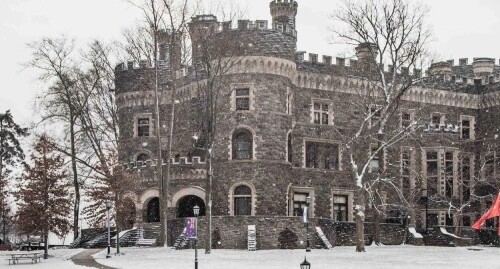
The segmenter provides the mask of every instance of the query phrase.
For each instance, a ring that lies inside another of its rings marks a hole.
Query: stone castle
[[[322,226],[328,238],[337,244],[350,243],[335,232],[353,223],[354,183],[345,151],[345,134],[351,132],[365,111],[360,105],[360,92],[370,87],[353,75],[366,57],[370,57],[365,43],[356,47],[356,59],[335,58],[309,53],[306,61],[305,53],[297,50],[295,21],[298,5],[294,0],[274,0],[269,4],[273,22],[239,20],[235,29],[230,22],[219,22],[213,14],[193,17],[189,25],[192,39],[192,66],[182,66],[180,60],[180,45],[169,43],[169,32],[163,32],[159,46],[160,136],[161,145],[157,144],[155,106],[155,70],[145,62],[121,64],[116,67],[116,98],[121,136],[119,143],[119,160],[136,179],[137,186],[132,187],[127,197],[137,225],[158,222],[160,217],[158,166],[165,167],[170,135],[170,123],[173,116],[172,148],[168,204],[169,225],[182,222],[182,218],[192,216],[193,205],[201,206],[201,217],[205,214],[208,170],[206,153],[197,146],[192,135],[202,136],[199,121],[199,100],[196,89],[207,82],[198,69],[203,57],[203,33],[225,42],[226,48],[217,51],[219,58],[235,58],[234,64],[223,75],[226,86],[219,95],[217,133],[213,148],[212,207],[214,239],[222,247],[245,247],[247,225],[257,225],[257,240],[262,248],[280,247],[279,237],[285,232],[303,240],[303,228],[299,217],[306,202],[306,197],[310,197],[310,217],[316,226]],[[433,63],[425,75],[419,70],[400,70],[416,79],[415,85],[402,99],[400,107],[392,122],[393,128],[403,128],[418,120],[419,124],[413,136],[399,143],[384,153],[383,160],[373,159],[369,168],[374,172],[383,164],[397,182],[397,189],[411,202],[412,214],[388,188],[383,196],[388,205],[383,215],[383,222],[393,223],[385,228],[398,233],[398,225],[408,221],[420,231],[428,227],[445,226],[470,226],[491,202],[491,195],[497,192],[500,169],[500,149],[497,145],[500,121],[500,67],[491,57]],[[156,157],[159,146],[165,155],[160,163]],[[180,234],[179,227],[172,227],[171,238]],[[170,75],[170,69],[179,70],[174,79]],[[450,203],[467,207],[450,209]],[[366,152],[371,151],[371,145],[366,145]]]

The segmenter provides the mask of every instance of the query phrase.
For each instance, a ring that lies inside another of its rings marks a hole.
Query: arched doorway
[[[177,207],[177,217],[179,218],[190,217],[194,217],[193,208],[196,204],[200,207],[200,211],[199,215],[202,216],[206,215],[205,210],[205,205],[204,201],[200,197],[193,195],[188,195],[179,199]]]
[[[148,223],[153,222],[159,222],[160,220],[160,209],[159,198],[157,197],[155,197],[149,200],[147,207],[147,217],[146,219]]]

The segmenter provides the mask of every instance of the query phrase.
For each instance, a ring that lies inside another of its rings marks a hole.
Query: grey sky
[[[34,114],[32,107],[34,96],[41,85],[36,84],[32,70],[24,70],[20,64],[29,60],[30,53],[25,44],[45,36],[57,36],[63,34],[76,38],[81,42],[88,42],[93,38],[109,41],[119,39],[123,28],[132,25],[139,17],[139,12],[124,0],[18,0],[14,1],[0,0],[0,38],[2,43],[0,51],[0,77],[2,85],[0,89],[0,111],[11,109],[16,119],[23,123],[28,123]],[[500,17],[497,13],[500,9],[500,1],[496,0],[421,0],[431,8],[428,23],[433,27],[434,39],[430,48],[445,59],[468,57],[500,57],[498,46],[500,39]],[[328,27],[332,25],[329,15],[333,12],[339,0],[297,0],[299,4],[297,20],[298,40],[298,50],[335,56],[346,52],[338,46],[330,44]],[[269,0],[233,0],[246,10],[248,19],[270,19],[269,8]]]

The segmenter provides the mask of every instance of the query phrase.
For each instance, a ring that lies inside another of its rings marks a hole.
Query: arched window
[[[150,160],[150,158],[148,154],[142,153],[137,156],[136,161],[143,164],[144,166],[146,163],[146,161]]]
[[[234,201],[234,215],[251,215],[252,203],[252,192],[250,188],[248,186],[244,185],[240,185],[234,189],[233,197]]]
[[[252,159],[252,145],[253,147],[252,135],[249,130],[241,129],[243,130],[238,130],[233,133],[232,144],[232,154],[233,159],[239,160],[244,159]]]

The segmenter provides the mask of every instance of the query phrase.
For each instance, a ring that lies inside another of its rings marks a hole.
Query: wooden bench
[[[149,246],[149,247],[154,245],[156,243],[156,239],[149,239],[141,238],[143,239],[139,239],[136,243],[136,246]]]
[[[42,253],[18,253],[14,254],[10,254],[11,258],[8,259],[10,265],[12,261],[12,264],[18,264],[20,260],[26,260],[31,261],[32,265],[33,263],[37,263],[41,261]]]

